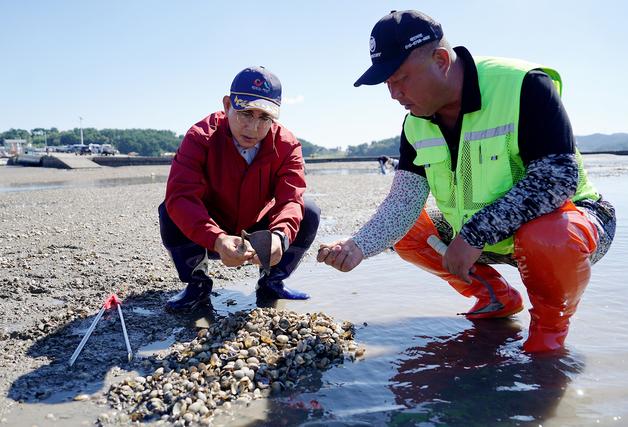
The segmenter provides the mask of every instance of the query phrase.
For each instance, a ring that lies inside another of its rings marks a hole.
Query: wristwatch
[[[282,252],[282,254],[286,252],[289,246],[289,240],[287,235],[281,231],[277,230],[273,230],[275,231],[272,231],[272,234],[279,236],[281,244]]]

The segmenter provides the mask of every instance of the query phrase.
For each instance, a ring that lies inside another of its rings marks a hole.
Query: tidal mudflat
[[[628,160],[622,156],[584,156],[594,182],[618,210],[618,228],[614,246],[593,271],[593,277],[574,319],[565,354],[548,358],[531,358],[519,352],[529,319],[525,312],[506,322],[472,323],[454,313],[465,311],[471,302],[453,292],[445,283],[402,262],[394,252],[382,253],[346,275],[314,262],[313,249],[288,284],[308,291],[313,298],[306,302],[280,302],[276,308],[302,313],[325,312],[338,322],[349,321],[355,325],[355,342],[366,349],[364,356],[312,374],[289,390],[234,407],[213,420],[216,425],[481,425],[623,425],[626,421],[625,397],[628,392],[628,376],[624,369],[628,347],[625,337],[628,321],[623,315],[628,299],[623,278],[628,246],[628,202],[624,194]],[[181,286],[159,239],[156,209],[163,197],[168,167],[158,166],[72,171],[1,166],[0,175],[0,418],[7,425],[86,425],[124,421],[108,402],[109,385],[150,373],[152,357],[165,357],[179,346],[193,340],[206,318],[168,315],[161,306]],[[388,190],[393,177],[378,175],[375,162],[370,169],[363,164],[342,164],[341,170],[360,169],[360,173],[316,173],[325,166],[308,165],[308,195],[320,205],[323,217],[315,245],[350,234],[371,215]],[[213,310],[218,317],[255,308],[256,268],[225,269],[217,266]],[[67,361],[107,295],[113,291],[123,298],[122,307],[136,358],[128,363],[118,317],[114,312],[102,319],[73,369],[67,369]],[[509,281],[524,292],[515,269],[499,267]]]

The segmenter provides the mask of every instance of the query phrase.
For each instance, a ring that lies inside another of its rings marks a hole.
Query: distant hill
[[[579,150],[584,153],[598,151],[628,151],[628,133],[601,134],[597,133],[592,135],[582,136],[576,136],[576,139]]]
[[[373,141],[369,144],[365,143],[355,146],[349,146],[346,151],[348,156],[378,156],[382,155],[397,156],[399,155],[399,151],[400,136],[377,141]]]
[[[342,157],[346,155],[346,154],[340,147],[331,149],[316,145],[304,139],[298,138],[299,142],[301,143],[303,156],[306,157]]]
[[[366,157],[383,155],[394,156],[399,156],[399,147],[400,135],[392,138],[360,144],[355,146],[348,146],[345,151],[340,147],[330,149],[316,145],[308,141],[298,138],[302,145],[302,149],[304,157],[351,157],[366,156]]]
[[[582,153],[600,151],[628,151],[628,133],[600,134],[599,133],[585,136],[576,136],[576,141],[579,149]],[[347,156],[378,156],[382,155],[395,156],[399,156],[399,150],[400,136],[361,144],[354,146],[348,146],[344,153]],[[325,150],[324,148],[311,144],[307,151]],[[319,151],[319,156],[326,156],[323,151]],[[306,147],[304,146],[304,155],[306,152]],[[337,151],[336,154],[343,153]]]

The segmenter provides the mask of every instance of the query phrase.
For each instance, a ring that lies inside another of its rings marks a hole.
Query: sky
[[[570,117],[575,134],[628,132],[628,24],[628,2],[623,0],[573,1],[556,0],[344,1],[276,1],[272,2],[189,0],[27,1],[0,0],[0,130],[46,128],[70,129],[82,127],[167,129],[183,135],[192,124],[222,107],[222,101],[236,73],[249,66],[261,64],[276,74],[282,82],[283,100],[280,121],[298,137],[325,147],[345,147],[399,135],[405,111],[389,94],[385,85],[353,87],[354,81],[370,66],[369,37],[373,25],[391,10],[418,9],[439,21],[450,44],[466,46],[472,54],[521,58],[555,68],[561,73],[564,84],[563,100]]]

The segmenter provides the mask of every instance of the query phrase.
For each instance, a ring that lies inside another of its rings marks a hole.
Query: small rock
[[[204,408],[204,404],[203,401],[199,400],[197,400],[189,406],[189,411],[196,413],[200,413],[202,409],[200,408]]]

